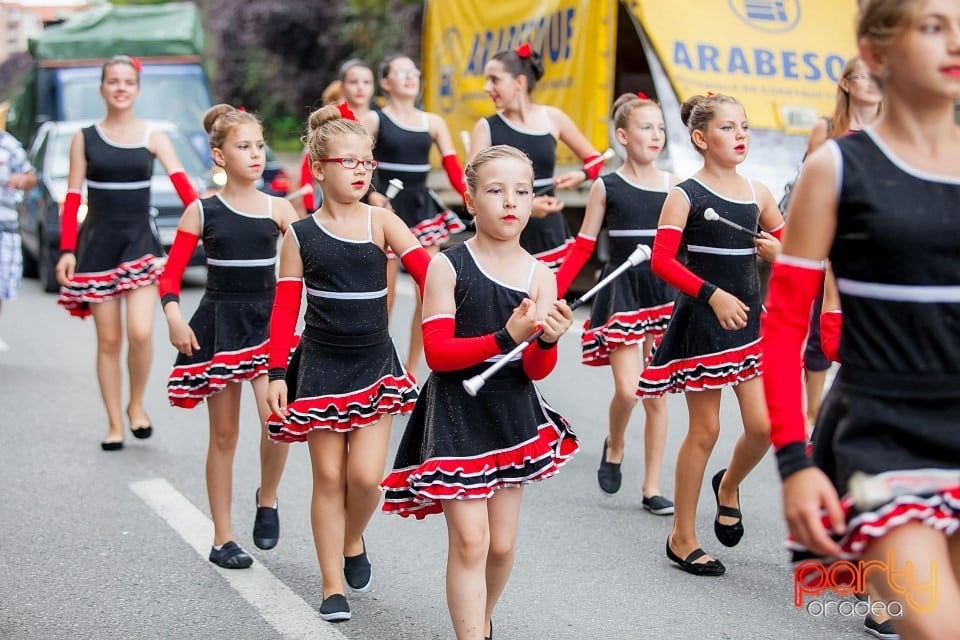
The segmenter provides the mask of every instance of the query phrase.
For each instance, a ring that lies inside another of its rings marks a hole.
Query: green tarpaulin
[[[192,3],[179,2],[158,5],[116,6],[108,4],[77,14],[62,24],[47,29],[39,36],[30,40],[29,51],[37,61],[91,59],[106,58],[119,53],[140,57],[163,56],[200,56],[203,51],[203,31],[200,16],[196,6]]]

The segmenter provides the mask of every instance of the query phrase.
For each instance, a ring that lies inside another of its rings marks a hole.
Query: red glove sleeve
[[[169,174],[169,178],[182,202],[185,208],[198,199],[198,195],[193,185],[190,181],[183,169],[178,169]]]
[[[568,253],[556,275],[559,299],[564,296],[579,272],[588,261],[594,250],[596,243],[596,239],[582,234],[578,234],[575,243]]]
[[[464,172],[455,153],[450,153],[443,156],[442,163],[450,183],[462,198],[467,190],[465,179]]]
[[[599,176],[604,164],[600,158],[602,158],[601,154],[597,154],[595,153],[584,159],[583,170],[586,175],[588,180],[594,180]]]
[[[808,331],[812,306],[823,284],[824,272],[822,266],[818,268],[815,261],[798,259],[782,255],[773,266],[765,315],[762,320],[761,330],[763,353],[761,365],[765,393],[771,425],[771,440],[777,450],[787,445],[806,441],[806,420],[802,400],[802,357],[803,343]]]
[[[161,306],[174,301],[179,302],[179,296],[182,276],[192,257],[199,240],[199,236],[178,228],[174,241],[159,279],[158,289],[161,300]]]
[[[819,318],[820,326],[821,348],[828,359],[837,363],[841,362],[839,354],[839,348],[842,325],[842,313],[839,309],[822,313]]]
[[[413,278],[417,284],[422,298],[423,295],[426,275],[429,264],[432,258],[430,253],[420,246],[413,246],[403,253],[401,257],[401,262],[403,266]]]
[[[302,199],[305,209],[308,213],[312,213],[315,209],[315,201],[313,189],[313,177],[310,165],[309,155],[305,154],[301,163],[300,172],[300,183],[302,187],[310,186],[310,190],[302,195]]]
[[[784,229],[785,229],[785,223],[781,223],[781,224],[773,229],[767,232],[778,240],[782,242]]]
[[[545,343],[537,339],[528,347],[523,351],[522,358],[522,364],[524,372],[529,376],[531,380],[539,380],[544,378],[555,368],[558,358],[558,348],[557,343]]]
[[[454,338],[455,326],[455,318],[448,316],[435,316],[425,320],[422,326],[425,358],[430,369],[437,371],[453,371],[463,369],[480,363],[504,351],[495,333],[466,338]]]
[[[60,223],[61,227],[60,244],[60,248],[61,252],[75,252],[77,243],[78,229],[78,213],[81,202],[81,196],[80,191],[71,189],[67,192],[64,203]]]
[[[286,370],[290,354],[290,349],[300,310],[303,282],[301,278],[282,278],[277,282],[275,298],[272,311],[270,323],[268,368],[272,373]]]
[[[712,294],[716,287],[693,273],[677,260],[677,255],[682,237],[682,230],[678,228],[669,226],[660,226],[657,231],[654,242],[651,260],[651,267],[654,273],[676,289],[706,302]]]

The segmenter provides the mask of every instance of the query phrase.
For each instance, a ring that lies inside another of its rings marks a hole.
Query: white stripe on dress
[[[135,190],[149,188],[151,185],[151,180],[131,182],[104,182],[87,180],[88,187],[107,190]]]
[[[380,161],[378,164],[378,168],[393,171],[417,173],[429,172],[431,169],[431,164],[410,164],[386,162]]]
[[[626,229],[624,230],[612,230],[608,231],[609,237],[654,237],[656,234],[656,229]]]
[[[687,251],[695,253],[700,253],[718,255],[749,255],[757,253],[756,247],[744,248],[740,249],[730,248],[716,247],[697,245],[687,245]]]
[[[306,290],[308,294],[317,297],[332,299],[353,300],[376,299],[387,296],[388,288],[377,291],[365,292],[351,292],[331,291],[319,290],[307,287]]]
[[[236,259],[232,260],[226,259],[220,259],[206,258],[207,265],[226,267],[250,267],[271,266],[276,264],[276,257],[271,258],[253,259]]]
[[[840,292],[857,297],[891,301],[929,303],[955,303],[960,302],[960,285],[927,286],[923,285],[907,285],[867,282],[841,278],[837,278],[837,287]]]

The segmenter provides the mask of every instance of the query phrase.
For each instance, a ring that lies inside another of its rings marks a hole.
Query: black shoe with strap
[[[744,534],[744,529],[742,521],[742,513],[740,509],[732,507],[720,505],[719,498],[719,488],[725,473],[728,469],[722,469],[713,476],[712,481],[712,485],[715,496],[717,507],[717,515],[714,521],[714,529],[716,537],[724,546],[733,547],[739,543]],[[734,518],[738,518],[737,522],[733,524],[721,524],[719,520],[720,516]],[[737,496],[739,504],[739,490],[738,488]]]
[[[253,558],[235,542],[231,540],[223,544],[219,550],[212,546],[209,557],[209,561],[225,569],[241,569],[250,567],[253,563]]]
[[[725,567],[719,560],[714,559],[701,563],[695,562],[707,554],[699,547],[682,559],[671,549],[669,535],[666,544],[666,554],[669,559],[677,564],[681,570],[696,576],[722,576],[725,572]]]

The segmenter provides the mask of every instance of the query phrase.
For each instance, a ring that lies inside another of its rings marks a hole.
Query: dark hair
[[[496,53],[491,59],[501,62],[507,72],[516,77],[523,75],[527,78],[527,90],[529,94],[534,90],[536,83],[544,76],[544,66],[540,54],[536,51],[531,49],[530,55],[526,58],[521,58],[515,50],[506,50]]]
[[[723,104],[736,104],[742,106],[742,102],[731,96],[717,93],[705,95],[693,95],[683,102],[680,109],[681,120],[691,133],[691,142],[693,132],[698,130],[704,133],[713,118],[717,108]],[[694,144],[695,149],[702,153],[699,147]]]
[[[638,94],[632,93],[627,93],[619,96],[615,101],[612,107],[612,117],[616,128],[626,129],[629,119],[636,110],[643,107],[652,106],[660,109],[660,105],[655,101],[649,98],[641,98]]]
[[[312,112],[308,120],[308,132],[303,140],[307,148],[311,163],[327,157],[330,142],[333,138],[346,134],[354,134],[367,137],[373,145],[373,139],[360,123],[354,120],[344,119],[338,107],[334,105],[326,105]]]
[[[395,53],[387,56],[379,63],[378,67],[379,79],[385,79],[389,76],[392,64],[399,59],[409,59],[416,64],[416,63],[409,55],[401,53]]]
[[[263,128],[258,119],[252,114],[246,111],[238,109],[228,104],[223,103],[212,106],[203,114],[203,126],[208,135],[211,149],[222,147],[231,129],[246,124],[254,124]]]

